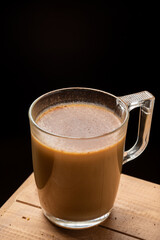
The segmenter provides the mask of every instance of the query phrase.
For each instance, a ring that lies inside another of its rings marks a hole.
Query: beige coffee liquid
[[[78,221],[94,219],[103,215],[110,211],[114,202],[118,188],[120,177],[123,155],[125,136],[120,139],[115,139],[110,133],[109,138],[110,144],[102,138],[88,139],[70,139],[64,138],[50,136],[50,138],[45,134],[42,140],[38,140],[32,135],[32,143],[33,163],[37,187],[42,208],[48,213],[60,219]],[[105,134],[119,127],[122,123],[117,116],[104,107],[92,104],[80,103],[72,103],[74,104],[59,105],[46,110],[37,119],[37,124],[43,129],[53,134],[69,137],[80,138],[90,138]]]

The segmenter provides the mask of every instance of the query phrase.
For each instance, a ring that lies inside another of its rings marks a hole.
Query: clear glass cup
[[[32,154],[34,173],[40,202],[44,215],[52,222],[61,227],[75,229],[81,229],[94,226],[105,220],[109,215],[113,207],[119,184],[122,165],[140,155],[146,147],[148,143],[154,104],[154,96],[150,93],[146,91],[121,97],[117,97],[109,93],[95,89],[74,87],[61,89],[50,92],[43,95],[34,101],[30,107],[29,112],[32,146]],[[113,112],[121,121],[121,125],[116,129],[100,136],[87,138],[69,137],[57,135],[46,131],[37,125],[36,120],[39,115],[49,107],[64,103],[73,103],[77,102],[97,104],[103,105]],[[136,107],[140,107],[139,124],[136,144],[130,149],[124,152],[125,145],[125,141],[129,116],[129,112]]]

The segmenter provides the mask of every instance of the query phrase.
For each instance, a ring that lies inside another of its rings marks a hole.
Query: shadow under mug
[[[81,229],[94,226],[105,220],[109,215],[113,207],[119,184],[122,165],[140,155],[146,147],[148,143],[154,104],[154,96],[150,93],[145,91],[121,97],[117,97],[106,92],[94,89],[74,87],[75,88],[66,88],[52,91],[43,95],[34,101],[30,107],[29,112],[32,146],[32,154],[34,173],[40,202],[44,215],[52,222],[61,227],[75,229]],[[77,102],[99,104],[110,110],[120,119],[121,123],[120,127],[110,132],[97,137],[83,138],[75,138],[57,135],[46,131],[37,125],[36,120],[39,115],[49,107],[65,103],[73,103]],[[139,125],[136,144],[131,149],[124,151],[127,128],[129,116],[129,112],[133,109],[138,107],[140,108],[139,119]]]

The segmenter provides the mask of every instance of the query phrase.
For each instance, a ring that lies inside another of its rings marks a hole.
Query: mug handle
[[[147,91],[143,91],[138,93],[127,95],[120,97],[121,100],[127,105],[128,109],[129,112],[135,108],[140,107],[139,118],[139,122],[137,138],[136,142],[133,147],[129,149],[130,150],[124,152],[124,156],[123,163],[124,164],[134,159],[140,155],[145,149],[148,143],[149,139],[153,111],[155,98],[152,94]]]

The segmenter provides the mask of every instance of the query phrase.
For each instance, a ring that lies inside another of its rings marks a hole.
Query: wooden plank
[[[124,175],[122,175],[121,183],[113,211],[108,220],[103,223],[103,225],[111,229],[113,228],[119,230],[123,230],[124,233],[134,234],[134,236],[146,239],[156,239],[156,240],[160,239],[160,185],[148,182],[138,179]]]
[[[117,231],[129,236],[133,236],[139,239],[160,239],[160,185],[155,184],[138,179],[131,177],[122,174],[121,179],[119,190],[115,204],[114,208],[109,218],[103,223],[99,226],[112,230]],[[17,196],[17,202],[28,204],[35,207],[40,208],[38,197],[35,184],[32,183],[25,188],[24,191]]]
[[[53,240],[51,239],[58,240],[68,240],[66,239],[75,240],[105,240],[109,239],[127,240],[135,240],[135,238],[131,236],[123,234],[119,232],[108,229],[104,227],[99,226],[84,230],[70,230],[59,228],[50,223],[43,215],[41,209],[17,202],[15,202],[6,212],[3,216],[0,217],[0,239],[7,240],[20,240],[24,239],[29,240]]]
[[[40,208],[40,204],[38,196],[37,188],[35,182],[33,174],[31,177],[32,179],[31,183],[27,186],[26,186],[24,190],[19,193],[16,197],[16,201],[19,202],[27,204],[33,206]]]
[[[19,194],[19,193],[23,192],[23,188],[24,190],[27,186],[31,186],[35,184],[34,179],[34,177],[33,172],[24,182],[15,192],[2,206],[0,209],[0,215],[3,215],[10,206],[15,202],[17,197]]]

